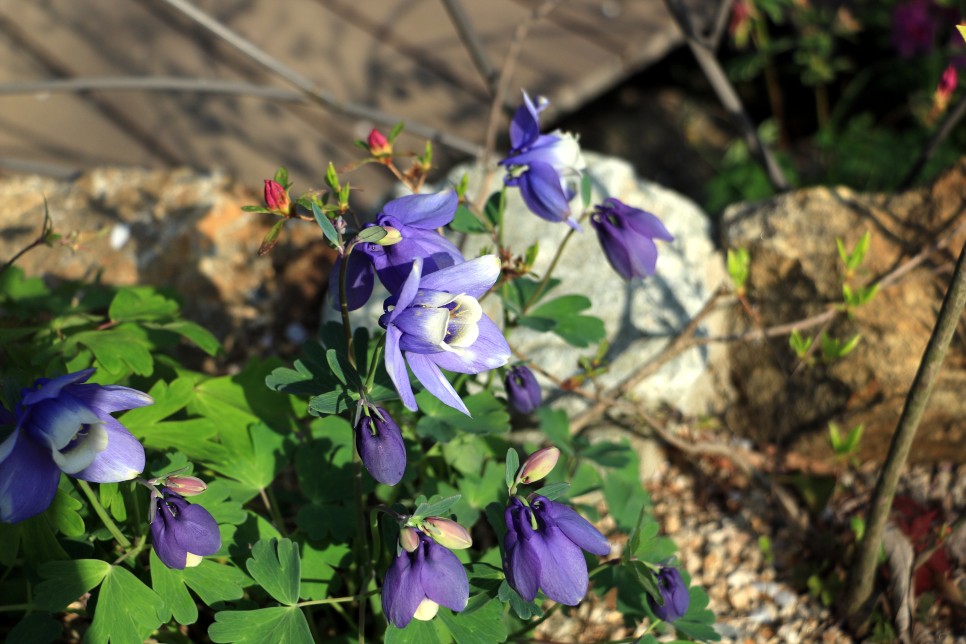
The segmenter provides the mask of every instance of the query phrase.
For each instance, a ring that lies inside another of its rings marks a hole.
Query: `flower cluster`
[[[166,484],[162,485],[160,492],[152,487],[152,504],[150,508],[150,524],[154,549],[162,563],[173,570],[200,565],[203,556],[214,555],[221,547],[221,538],[217,523],[210,513],[202,506],[189,503],[183,496],[198,494],[206,489],[205,484],[195,477],[172,477],[167,478]]]

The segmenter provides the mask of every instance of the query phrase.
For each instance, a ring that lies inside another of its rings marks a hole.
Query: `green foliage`
[[[823,361],[828,363],[846,356],[854,350],[861,339],[861,335],[857,334],[846,340],[840,340],[833,338],[827,333],[823,332],[820,337],[821,348]]]
[[[215,622],[209,626],[208,634],[212,641],[218,643],[259,644],[270,642],[281,644],[313,644],[313,639],[306,618],[299,608],[293,606],[264,608],[246,611],[221,611],[215,614]]]
[[[805,359],[808,355],[811,349],[815,337],[808,335],[802,335],[797,329],[793,329],[789,337],[789,344],[799,360]]]
[[[851,455],[858,449],[864,429],[864,424],[859,424],[850,429],[846,435],[843,437],[838,426],[835,422],[829,422],[829,438],[832,449],[836,456],[841,457],[846,457]]]
[[[589,299],[580,295],[565,295],[545,303],[516,320],[520,325],[539,331],[552,331],[570,344],[577,347],[586,347],[603,339],[606,333],[602,319],[579,313],[592,307]]]
[[[750,274],[750,256],[746,248],[727,249],[727,270],[737,293],[744,293],[747,281]]]

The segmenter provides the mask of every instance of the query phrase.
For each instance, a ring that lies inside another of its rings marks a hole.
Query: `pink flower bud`
[[[557,463],[560,455],[560,450],[555,447],[548,447],[539,450],[530,455],[524,463],[520,471],[518,478],[521,483],[528,484],[542,479],[548,475],[553,469]]]
[[[384,135],[378,129],[374,129],[370,132],[367,143],[371,155],[375,157],[391,157],[393,150],[392,145]]]
[[[285,187],[273,180],[264,180],[264,200],[269,209],[284,214],[288,214],[291,207],[291,202],[287,191]]]
[[[177,493],[182,496],[192,496],[203,493],[207,488],[206,484],[200,479],[194,476],[180,475],[172,475],[167,478],[166,486]]]
[[[958,73],[956,68],[953,64],[949,64],[942,74],[936,90],[937,94],[943,96],[947,101],[956,88],[958,83]]]
[[[472,546],[472,538],[466,529],[457,522],[441,517],[427,517],[424,521],[422,527],[423,531],[435,540],[439,544],[449,549],[464,549]]]
[[[406,527],[402,527],[400,533],[399,541],[401,547],[408,552],[414,552],[417,548],[419,544],[419,538],[418,533],[414,528]]]

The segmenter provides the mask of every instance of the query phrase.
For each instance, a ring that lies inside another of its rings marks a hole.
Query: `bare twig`
[[[858,547],[857,557],[850,570],[848,588],[844,606],[850,626],[860,634],[866,628],[873,598],[873,588],[878,552],[901,472],[908,458],[919,424],[966,303],[966,244],[961,251],[935,326],[908,395],[872,498],[867,518],[865,535]]]
[[[248,83],[215,79],[180,77],[121,77],[77,77],[64,79],[18,82],[0,84],[0,95],[36,94],[41,93],[67,93],[93,91],[135,91],[188,92],[222,94],[263,98],[282,102],[307,103],[308,99],[302,93],[282,88]]]
[[[478,36],[470,21],[466,12],[459,0],[442,0],[450,19],[456,28],[460,38],[478,72],[484,81],[491,95],[496,93],[499,74],[486,53]]]
[[[665,4],[684,35],[691,51],[722,104],[738,125],[749,149],[762,165],[773,188],[779,191],[789,190],[789,185],[782,171],[770,151],[761,140],[754,125],[748,116],[736,92],[724,72],[713,51],[702,42],[692,26],[688,12],[680,0],[665,0]]]
[[[0,267],[0,274],[2,274],[21,257],[31,250],[39,246],[47,244],[53,231],[53,226],[49,214],[49,210],[46,198],[44,198],[44,218],[39,235],[33,241],[18,252]]]
[[[253,43],[185,0],[162,0],[168,5],[197,24],[223,40],[251,59],[296,87],[314,102],[335,113],[356,118],[365,118],[382,125],[391,126],[402,120],[406,121],[407,129],[412,133],[453,149],[476,157],[481,153],[478,146],[460,137],[449,134],[421,123],[398,117],[369,106],[339,100],[332,92],[321,87],[257,46]]]
[[[964,95],[957,104],[954,109],[949,112],[937,130],[927,142],[900,183],[899,190],[904,190],[909,188],[946,138],[966,114],[966,95]]]
[[[707,36],[704,40],[704,44],[714,50],[719,46],[722,37],[729,23],[734,0],[722,0],[718,6],[715,17],[710,30]]]

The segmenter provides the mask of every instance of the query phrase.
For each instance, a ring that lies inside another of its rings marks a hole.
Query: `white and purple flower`
[[[577,605],[586,595],[589,579],[586,563],[582,550],[601,556],[610,554],[609,542],[596,528],[571,508],[538,495],[533,495],[528,504],[515,495],[505,511],[506,531],[503,562],[508,583],[524,600],[533,601],[540,589],[550,599],[566,605]]]
[[[529,209],[538,216],[552,222],[565,221],[579,231],[579,224],[573,219],[569,203],[577,193],[576,186],[585,164],[576,138],[571,134],[558,131],[551,134],[540,134],[539,114],[549,103],[543,98],[535,105],[524,91],[524,103],[517,109],[510,126],[511,149],[507,157],[499,163],[508,169],[504,184],[520,188],[522,198]]]
[[[484,313],[478,300],[496,281],[500,273],[500,260],[494,255],[486,255],[464,263],[440,269],[428,275],[423,274],[424,259],[416,256],[409,275],[398,294],[386,300],[386,312],[380,319],[380,325],[386,329],[385,361],[387,370],[406,408],[415,411],[417,406],[406,368],[407,363],[423,386],[444,403],[468,414],[468,409],[440,369],[472,375],[503,366],[510,359],[510,349],[499,328]]]
[[[180,495],[167,487],[162,487],[160,493],[155,492],[152,500],[154,504],[150,524],[154,549],[162,563],[169,568],[178,569],[197,566],[201,563],[203,556],[214,555],[221,547],[221,537],[217,523],[210,513],[200,505],[190,503]]]
[[[82,384],[94,373],[93,368],[52,379],[38,378],[33,389],[25,390],[15,412],[14,431],[0,446],[0,521],[15,523],[39,514],[48,508],[55,495],[61,471],[81,480],[104,483],[130,480],[143,470],[145,459],[143,446],[111,413],[150,405],[154,400],[145,393],[125,387]]]
[[[427,275],[437,270],[462,263],[464,259],[458,248],[435,230],[449,224],[455,215],[458,205],[458,198],[455,192],[448,190],[430,195],[417,194],[405,196],[388,202],[378,216],[374,225],[383,226],[388,232],[387,239],[394,243],[361,243],[349,255],[347,270],[347,299],[350,310],[355,310],[367,302],[372,292],[375,272],[390,294],[398,292],[411,270],[413,260],[418,257],[423,258],[423,273]],[[336,264],[330,277],[330,291],[337,295],[340,265]]]

